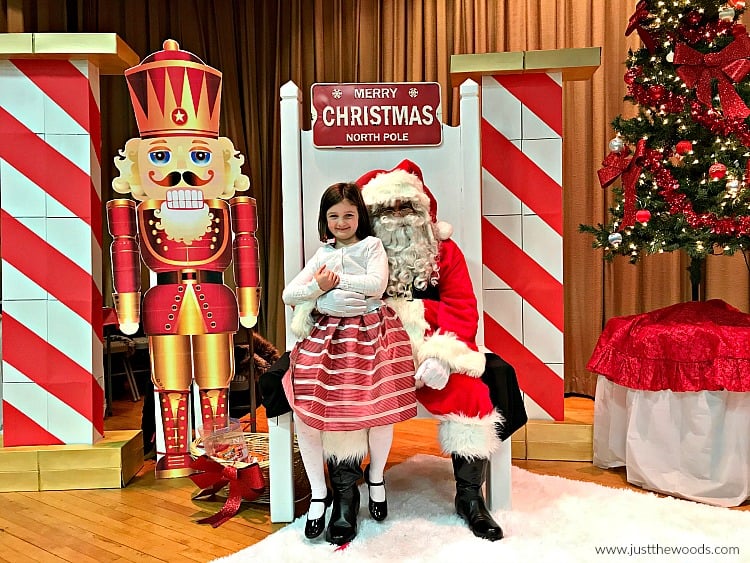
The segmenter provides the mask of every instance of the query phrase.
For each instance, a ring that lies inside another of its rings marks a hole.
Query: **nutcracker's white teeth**
[[[167,207],[171,209],[201,209],[204,205],[202,190],[196,189],[172,189],[167,191],[166,195]]]

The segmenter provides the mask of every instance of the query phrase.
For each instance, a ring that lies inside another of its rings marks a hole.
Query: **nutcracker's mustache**
[[[187,185],[195,187],[199,187],[205,185],[213,179],[214,174],[214,170],[208,170],[208,179],[203,179],[191,171],[173,171],[169,173],[160,180],[155,179],[155,171],[149,171],[149,179],[156,184],[163,187],[174,187],[184,180]]]

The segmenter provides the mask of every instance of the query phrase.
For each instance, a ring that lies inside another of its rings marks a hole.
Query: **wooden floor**
[[[244,504],[241,513],[216,529],[194,523],[196,519],[213,514],[222,506],[216,502],[195,501],[191,498],[198,490],[188,478],[155,480],[153,461],[146,461],[142,470],[124,489],[36,492],[0,493],[0,561],[20,562],[37,561],[103,562],[126,561],[206,561],[235,552],[264,538],[285,525],[270,523],[267,505]],[[601,470],[586,462],[569,462],[514,460],[515,465],[534,472],[636,490],[626,482],[624,470]],[[418,419],[397,425],[389,465],[400,463],[415,453],[441,455],[437,444],[436,420]],[[113,404],[113,416],[106,418],[105,429],[111,430],[140,428],[141,404],[122,399]],[[585,398],[567,398],[566,417],[580,422],[593,422],[593,401]],[[296,508],[298,516],[306,510],[306,500],[300,500]],[[265,420],[259,415],[258,432],[267,430]]]

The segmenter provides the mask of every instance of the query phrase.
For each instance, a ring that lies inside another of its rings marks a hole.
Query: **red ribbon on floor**
[[[684,43],[678,43],[674,52],[674,63],[681,65],[676,72],[689,88],[696,87],[696,98],[707,107],[712,107],[712,94],[711,83],[713,79],[717,79],[719,96],[721,107],[725,115],[729,117],[745,119],[750,114],[750,110],[736,91],[730,80],[735,83],[743,79],[750,71],[750,61],[747,60],[750,55],[750,38],[746,33],[737,35],[733,42],[717,53],[703,54]]]
[[[249,501],[256,500],[265,489],[265,481],[260,466],[256,463],[240,468],[223,464],[207,456],[203,455],[194,460],[191,465],[196,472],[190,475],[190,479],[203,490],[194,497],[194,499],[211,499],[224,487],[229,486],[229,495],[223,507],[214,515],[198,520],[199,524],[210,524],[215,528],[219,526],[237,514],[239,510],[243,499]]]
[[[602,189],[606,188],[621,175],[624,194],[624,213],[622,221],[618,230],[622,230],[625,226],[631,226],[635,224],[636,184],[643,167],[646,151],[646,139],[639,139],[634,155],[628,159],[629,149],[620,153],[610,153],[602,163],[602,167],[597,172]]]

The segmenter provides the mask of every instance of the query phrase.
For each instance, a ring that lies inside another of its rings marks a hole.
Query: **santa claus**
[[[465,258],[451,237],[452,226],[436,220],[437,203],[424,183],[420,168],[406,159],[392,170],[372,170],[357,181],[372,217],[375,234],[381,239],[388,255],[390,278],[385,301],[397,311],[411,339],[416,363],[417,399],[426,409],[440,420],[439,438],[442,449],[451,454],[456,482],[455,508],[476,536],[493,541],[501,539],[504,534],[487,509],[481,489],[485,480],[489,457],[500,444],[496,427],[503,419],[493,406],[487,385],[480,379],[485,369],[485,355],[477,349],[475,340],[478,327],[477,304]]]

